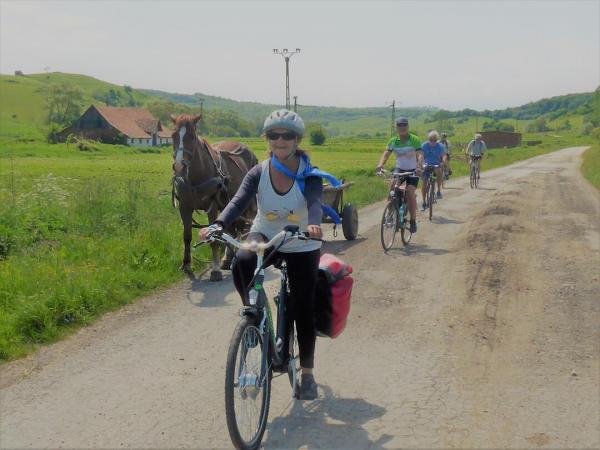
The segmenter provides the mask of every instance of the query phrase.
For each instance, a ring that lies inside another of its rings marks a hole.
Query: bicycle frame
[[[225,233],[217,237],[213,236],[210,240],[220,242],[230,246],[251,251],[257,254],[257,262],[254,275],[248,286],[248,298],[249,306],[241,307],[240,316],[246,315],[256,317],[259,321],[259,332],[263,338],[268,334],[269,346],[272,352],[264,351],[262,359],[260,379],[263,380],[272,365],[280,366],[285,362],[286,356],[281,351],[286,348],[286,342],[289,338],[287,331],[286,315],[288,294],[287,266],[283,265],[280,269],[281,275],[281,281],[280,290],[277,296],[277,334],[274,326],[271,308],[263,285],[264,281],[265,267],[277,250],[291,239],[311,239],[298,234],[298,226],[289,226],[266,243],[253,242],[247,243],[241,243]],[[272,254],[265,259],[265,252],[279,241],[278,245],[274,249]],[[293,234],[286,240],[287,233]],[[270,361],[266,360],[270,355]]]
[[[440,165],[426,165],[423,167],[423,171],[424,171],[430,168],[428,176],[425,178],[426,184],[427,182],[426,189],[430,189],[432,182],[433,184],[437,181],[437,177],[435,171],[435,170],[443,166]]]
[[[285,315],[287,303],[287,266],[281,267],[281,284],[279,293],[277,295],[277,333],[275,333],[275,328],[271,309],[267,295],[264,289],[264,282],[265,266],[269,259],[265,260],[264,255],[266,249],[261,249],[257,251],[257,263],[254,276],[249,285],[249,301],[250,305],[242,308],[239,315],[252,315],[260,319],[259,332],[263,338],[267,337],[269,341],[269,348],[273,350],[272,352],[267,351],[263,352],[260,379],[263,380],[272,365],[282,365],[285,361],[285,356],[281,352],[285,347],[286,341],[288,338],[286,331],[286,319]],[[256,299],[252,291],[256,293]]]

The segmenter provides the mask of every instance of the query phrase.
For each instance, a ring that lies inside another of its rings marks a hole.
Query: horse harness
[[[198,137],[201,146],[205,148],[214,166],[217,175],[199,184],[194,185],[190,183],[189,178],[190,161],[184,159],[180,162],[185,166],[185,178],[175,175],[172,184],[172,205],[177,208],[176,202],[180,200],[178,194],[183,190],[190,191],[194,194],[198,194],[202,195],[199,202],[203,203],[216,194],[216,200],[210,202],[210,206],[205,212],[210,213],[214,208],[223,209],[230,200],[230,196],[228,187],[231,176],[227,173],[226,166],[223,162],[223,151],[215,150],[204,140]],[[236,148],[227,150],[226,155],[239,168],[242,173],[248,170],[243,160],[239,160],[241,145]],[[182,151],[190,156],[190,160],[193,156],[193,151],[183,147]],[[176,153],[179,149],[174,151],[174,158]]]

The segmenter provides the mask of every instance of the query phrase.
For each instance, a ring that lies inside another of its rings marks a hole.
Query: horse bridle
[[[183,142],[183,138],[187,132],[186,126],[181,126],[179,130],[179,144],[178,149],[174,151],[175,164],[179,163],[185,167],[185,180],[175,175],[173,179],[173,204],[175,207],[175,187],[180,188],[184,186],[192,191],[201,193],[209,188],[216,186],[217,190],[225,190],[228,200],[229,198],[227,187],[229,177],[223,172],[223,161],[219,152],[218,157],[218,164],[212,153],[208,145],[202,145],[203,143],[199,142],[200,145],[206,149],[207,153],[215,168],[217,175],[198,185],[192,185],[189,178],[189,174],[190,162],[193,157],[194,151],[184,147]],[[184,154],[190,155],[190,161],[183,158]],[[202,201],[207,200],[208,194],[202,197]],[[208,209],[213,209],[214,201]],[[195,136],[198,141],[200,140],[198,136]]]

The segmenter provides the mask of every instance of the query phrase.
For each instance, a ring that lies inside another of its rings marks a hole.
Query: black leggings
[[[291,295],[289,309],[293,312],[296,324],[301,366],[305,368],[313,368],[316,337],[315,322],[315,293],[320,255],[320,250],[292,253],[277,252],[270,260],[269,265],[280,256],[286,261]],[[247,304],[247,287],[253,276],[256,266],[257,258],[255,253],[239,249],[233,260],[231,269],[235,286],[244,303]],[[258,233],[251,233],[247,238],[265,241],[264,236]],[[265,252],[265,259],[272,253]]]

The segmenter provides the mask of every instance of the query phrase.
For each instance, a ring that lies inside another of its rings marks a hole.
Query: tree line
[[[581,134],[590,134],[596,128],[600,127],[600,86],[594,93],[572,94],[545,99],[515,108],[478,111],[467,109],[456,111],[439,110],[429,113],[425,120],[426,123],[436,123],[437,128],[452,134],[454,126],[450,119],[459,124],[474,116],[484,116],[492,119],[483,122],[481,129],[485,131],[515,131],[514,125],[505,119],[535,119],[527,128],[527,132],[537,132],[552,131],[547,122],[571,114],[580,114],[584,116],[584,126]],[[65,83],[48,85],[43,90],[48,128],[48,141],[55,142],[60,131],[71,125],[81,116],[85,99],[84,92],[76,85]],[[194,114],[198,112],[198,107],[174,102],[170,99],[154,98],[144,104],[140,104],[134,97],[134,90],[128,85],[121,89],[97,90],[92,95],[92,99],[110,106],[145,107],[167,127],[170,123],[170,115],[185,113]],[[244,119],[235,111],[223,109],[211,109],[203,111],[203,117],[198,125],[200,133],[206,135],[236,137],[247,137],[260,135],[262,128],[262,120],[255,119],[251,120]],[[307,123],[307,135],[313,145],[319,145],[325,142],[327,131],[319,122]],[[568,130],[573,127],[566,117],[556,130]]]

